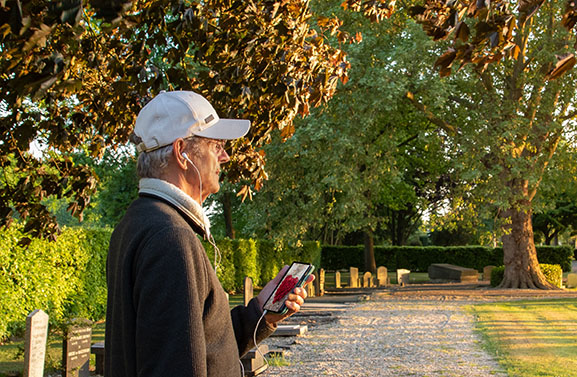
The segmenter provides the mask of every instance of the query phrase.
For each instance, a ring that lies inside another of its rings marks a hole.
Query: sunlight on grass
[[[507,371],[510,376],[530,377],[535,376],[561,376],[566,377],[577,376],[577,299],[561,299],[559,300],[546,300],[483,304],[471,306],[470,310],[476,317],[476,330],[480,332],[485,341],[486,349],[496,356],[500,363]]]
[[[279,367],[288,366],[291,364],[285,359],[284,355],[276,356],[278,355],[275,355],[271,356],[267,356],[267,359],[269,366],[274,366]]]

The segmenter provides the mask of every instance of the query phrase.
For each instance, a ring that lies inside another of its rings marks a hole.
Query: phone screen
[[[298,286],[302,286],[312,271],[313,267],[311,264],[297,262],[293,262],[290,267],[286,272],[282,279],[265,303],[263,307],[266,311],[277,313],[284,313],[287,309],[284,304],[289,294]]]

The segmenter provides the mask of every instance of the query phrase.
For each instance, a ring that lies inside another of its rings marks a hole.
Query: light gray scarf
[[[201,205],[176,186],[164,180],[152,178],[142,178],[139,182],[139,192],[141,193],[150,194],[162,198],[175,206],[180,210],[205,232],[205,238],[210,239],[210,223]]]

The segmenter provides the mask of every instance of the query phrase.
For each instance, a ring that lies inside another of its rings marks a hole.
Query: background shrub
[[[540,264],[541,271],[542,271],[547,281],[558,287],[562,287],[562,270],[560,265],[546,264]]]
[[[105,319],[107,292],[106,281],[106,258],[112,229],[64,228],[62,233],[55,242],[35,239],[27,247],[18,244],[24,235],[20,226],[15,225],[0,233],[0,341],[12,335],[21,334],[24,329],[26,316],[35,309],[41,309],[48,313],[51,326],[57,326],[72,319],[81,317],[96,321]],[[274,278],[283,265],[296,261],[313,263],[318,269],[321,257],[321,248],[319,242],[307,242],[296,244],[275,244],[269,241],[221,239],[216,242],[220,252],[220,263],[217,269],[217,274],[225,290],[232,293],[242,290],[245,275],[251,277],[256,286],[261,286]],[[204,245],[211,263],[214,263],[214,248],[205,241]]]
[[[72,228],[64,228],[62,233],[54,243],[34,238],[28,246],[18,244],[24,236],[20,225],[14,225],[0,233],[0,333],[0,340],[10,335],[20,334],[24,328],[26,316],[35,309],[42,309],[50,315],[50,326],[57,325],[67,319],[81,316],[93,320],[99,320],[104,316],[106,304],[105,260],[111,231],[107,229],[91,230]]]
[[[482,271],[485,266],[492,265],[497,266],[503,264],[503,248],[494,248],[479,246],[454,246],[450,247],[432,246],[419,247],[377,246],[374,249],[376,266],[384,266],[391,270],[405,268],[414,271],[427,272],[429,264],[438,263],[445,263],[457,265]],[[364,269],[364,246],[322,246],[320,267],[330,270],[346,269],[352,266]],[[572,248],[567,246],[537,246],[537,253],[539,261],[546,264],[559,264],[566,271],[571,271]]]
[[[491,271],[490,286],[495,287],[499,285],[503,279],[504,278],[504,274],[505,266],[498,266],[494,268]]]
[[[224,289],[230,293],[240,292],[243,287],[244,277],[251,277],[255,286],[261,286],[273,279],[284,265],[290,265],[293,261],[297,261],[314,264],[317,269],[320,265],[321,249],[319,242],[306,242],[293,245],[288,243],[276,244],[271,241],[257,240],[229,239],[216,240],[222,256],[221,262],[217,270],[217,274]],[[210,260],[214,264],[214,247],[207,242],[202,242]]]
[[[104,319],[106,308],[106,259],[111,229],[64,228],[57,241],[51,242],[35,239],[25,247],[18,243],[25,236],[18,224],[0,232],[0,341],[11,335],[22,333],[26,317],[32,310],[41,309],[49,314],[52,327],[79,316],[95,321]],[[216,242],[220,252],[220,263],[217,269],[217,274],[225,290],[231,293],[241,291],[245,275],[251,277],[255,286],[262,286],[275,277],[281,267],[295,261],[315,264],[316,269],[322,268],[335,270],[355,266],[364,269],[364,246],[322,246],[317,242],[279,243],[263,240],[239,240],[223,239]],[[503,258],[502,249],[479,247],[375,247],[376,264],[392,270],[406,268],[416,271],[426,271],[431,263],[449,263],[480,270],[487,265],[501,265]],[[561,266],[570,270],[570,261],[573,250],[568,247],[537,247],[538,255],[544,273],[548,280],[560,286],[562,277]],[[502,279],[502,272],[498,278],[499,268],[494,268],[491,278],[492,285],[497,286]],[[214,263],[214,248],[205,241],[204,245],[211,263]]]
[[[562,287],[562,270],[560,265],[544,264],[540,264],[539,266],[547,281],[554,285],[558,287]],[[500,266],[492,269],[490,283],[492,287],[496,287],[500,284],[504,277],[505,266]]]

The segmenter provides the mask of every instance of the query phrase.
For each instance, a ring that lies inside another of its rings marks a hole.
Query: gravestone
[[[89,366],[91,347],[91,339],[92,331],[91,322],[86,320],[76,320],[67,327],[63,342],[63,377],[90,377]]]
[[[318,273],[315,279],[315,283],[318,279],[318,282],[315,287],[316,289],[315,293],[319,296],[323,296],[325,292],[325,270],[321,268],[321,269],[318,270]]]
[[[98,375],[104,375],[105,355],[105,346],[104,342],[98,342],[91,345],[91,353],[95,355],[95,373]]]
[[[477,270],[469,268],[448,264],[431,264],[428,268],[428,274],[430,279],[433,280],[438,279],[443,280],[447,280],[459,282],[478,282],[478,274]]]
[[[358,273],[358,268],[354,267],[350,267],[350,274],[349,287],[352,288],[359,288],[359,283],[358,285],[359,280]]]
[[[400,286],[404,286],[408,284],[409,284],[410,278],[410,270],[404,269],[397,269],[397,281]]]
[[[27,316],[26,321],[25,346],[25,352],[24,377],[43,377],[48,327],[48,322],[49,316],[43,311],[38,309],[33,311]]]
[[[372,276],[371,272],[365,272],[363,275],[363,287],[365,288],[369,288],[373,286],[372,281]]]
[[[576,288],[577,286],[577,273],[569,273],[567,276],[567,282],[566,287],[569,288]]]
[[[490,281],[491,279],[491,273],[495,266],[491,265],[487,265],[489,266],[485,266],[483,270],[483,280],[486,281]]]
[[[341,273],[338,271],[336,271],[335,274],[335,288],[342,288],[341,283]]]
[[[315,284],[313,283],[305,285],[305,288],[307,292],[308,297],[315,297]],[[316,280],[316,277],[315,278]]]
[[[254,296],[253,283],[252,279],[249,277],[245,277],[244,282],[244,296],[243,294],[244,300],[244,305],[247,306],[250,301],[253,297]]]
[[[378,287],[383,287],[388,285],[388,272],[386,267],[382,266],[381,266],[377,268],[377,281]]]
[[[269,353],[268,345],[262,344],[258,346],[258,350],[254,348],[242,357],[241,360],[244,370],[244,376],[247,377],[255,376],[261,373],[268,368],[263,356]]]
[[[305,334],[308,330],[308,326],[299,324],[279,324],[276,329],[274,333],[271,334],[271,337],[284,337],[299,336]]]

